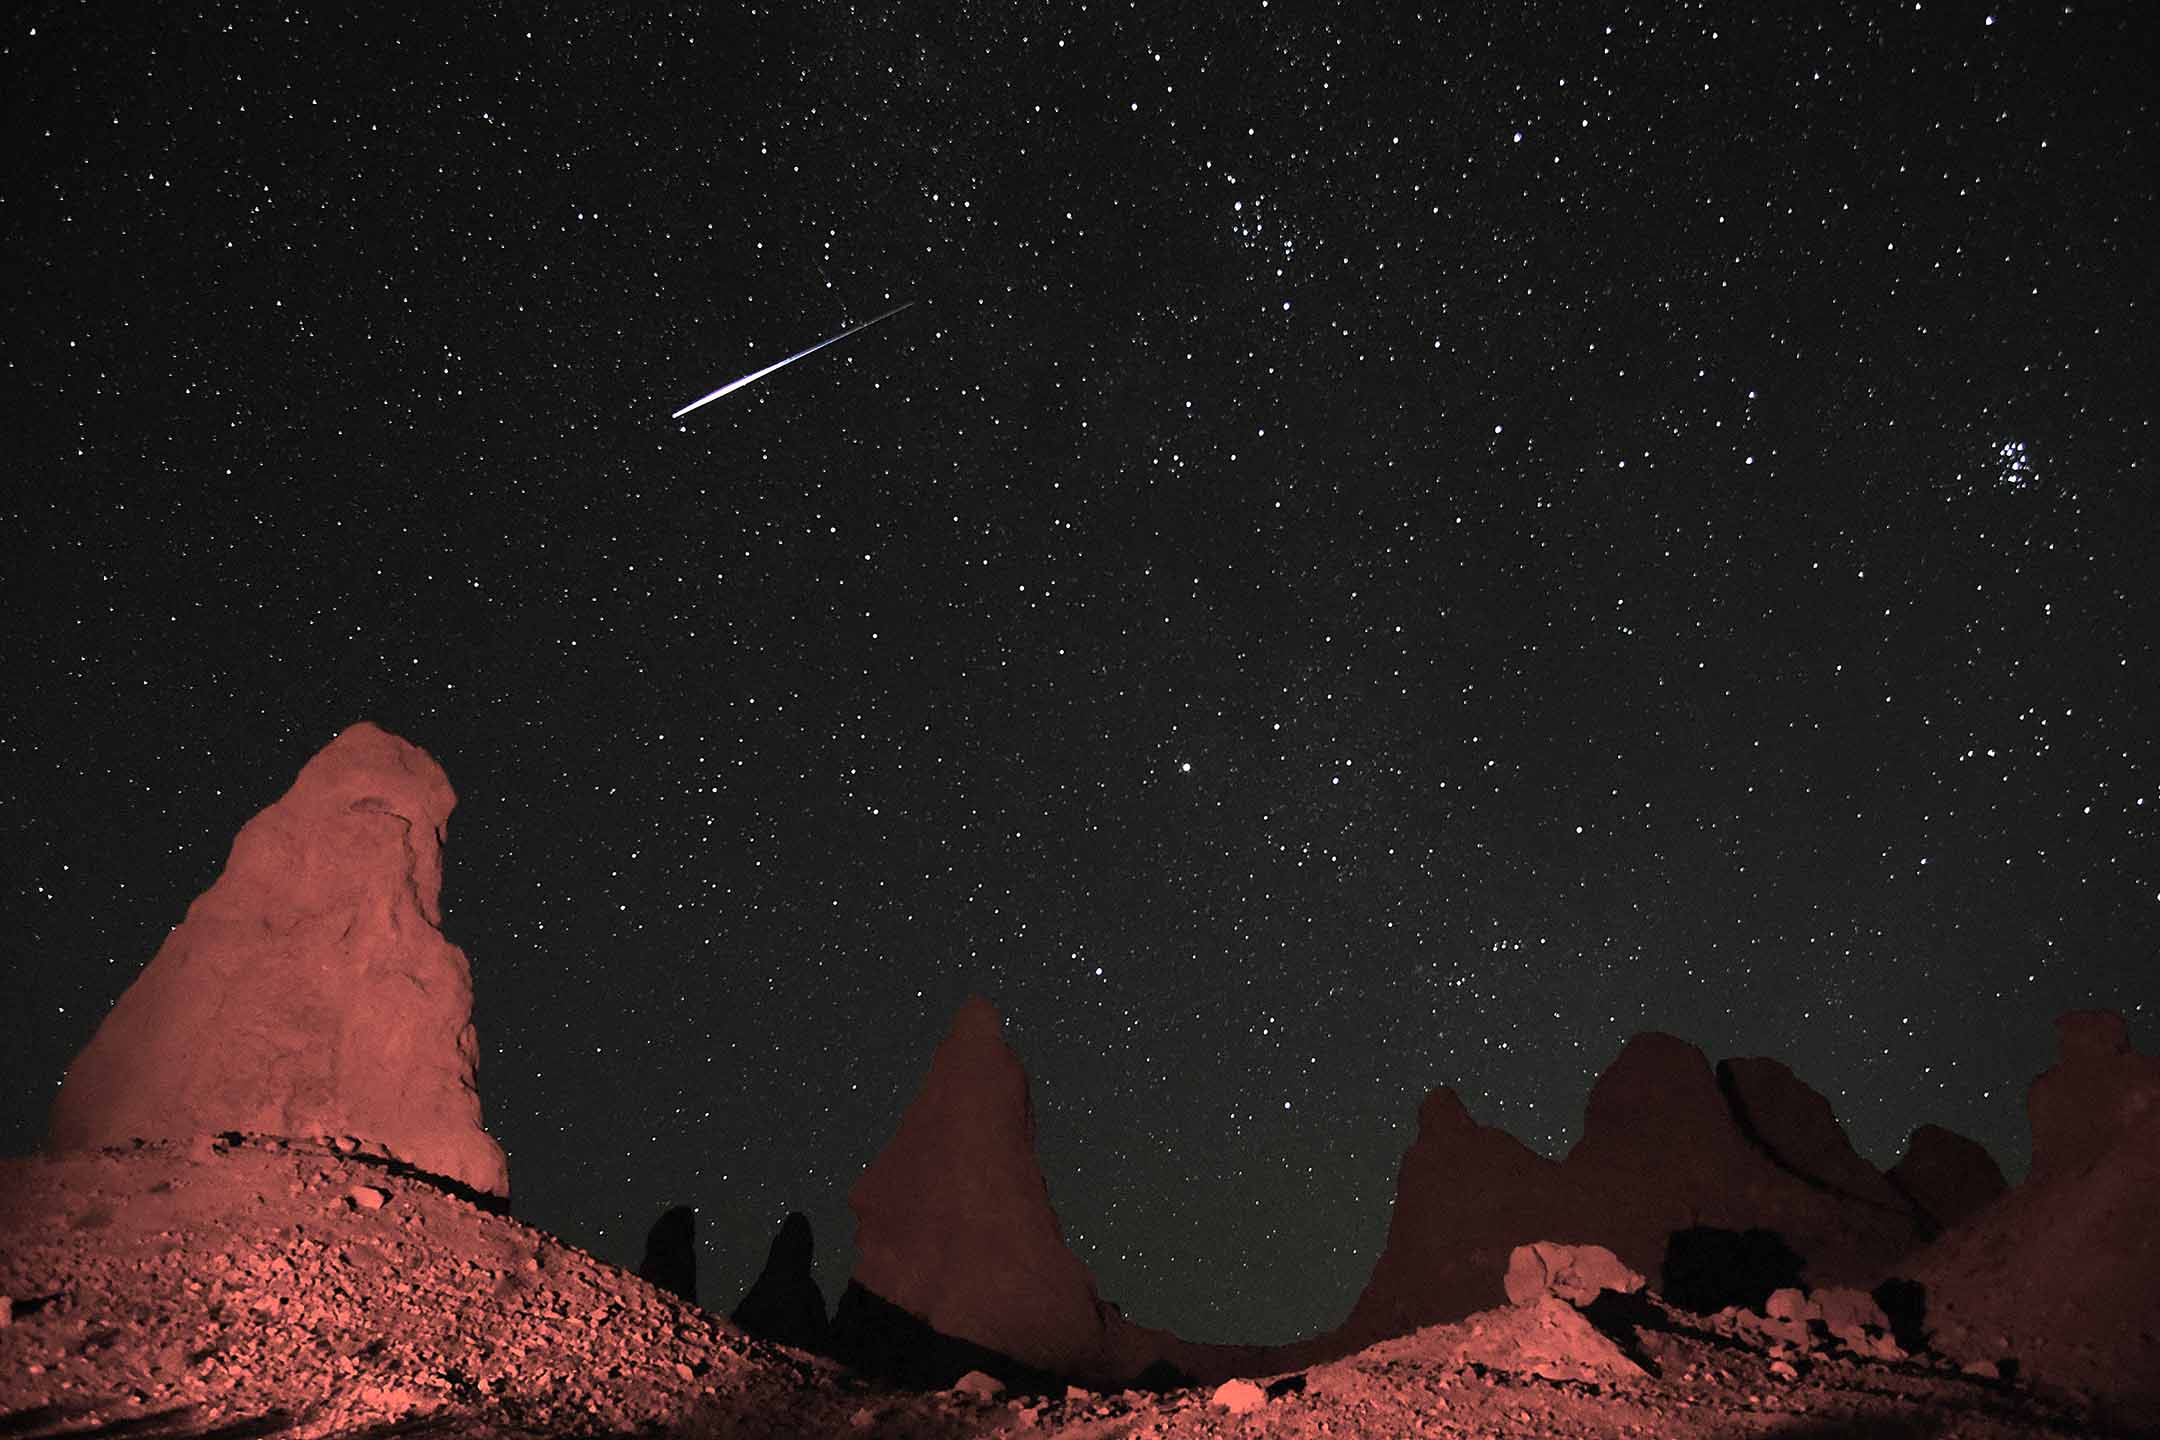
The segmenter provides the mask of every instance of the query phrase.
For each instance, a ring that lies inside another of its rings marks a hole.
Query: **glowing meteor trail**
[[[676,419],[832,344],[870,327],[910,307],[916,302],[911,300],[896,306],[872,318],[842,331],[780,361],[734,380],[673,412],[671,418]]]

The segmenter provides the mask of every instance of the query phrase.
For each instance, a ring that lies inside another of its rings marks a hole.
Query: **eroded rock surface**
[[[231,1132],[299,1137],[336,1136],[495,1198],[508,1197],[505,1154],[482,1127],[470,972],[465,955],[440,934],[441,843],[456,798],[442,769],[420,748],[365,722],[345,730],[307,763],[289,791],[240,830],[222,875],[193,905],[72,1064],[52,1110],[47,1141],[56,1151]]]
[[[1550,1297],[1577,1307],[1590,1306],[1606,1289],[1622,1295],[1640,1292],[1646,1283],[1645,1277],[1625,1267],[1611,1251],[1596,1245],[1558,1245],[1546,1241],[1519,1247],[1511,1254],[1503,1284],[1511,1304],[1526,1305]]]
[[[1930,1224],[1913,1202],[1852,1150],[1826,1100],[1774,1061],[1730,1060],[1716,1074],[1701,1050],[1671,1035],[1651,1033],[1633,1037],[1592,1086],[1582,1138],[1563,1161],[1546,1160],[1504,1131],[1477,1124],[1452,1089],[1435,1090],[1421,1109],[1418,1136],[1404,1156],[1385,1248],[1339,1337],[1358,1345],[1502,1304],[1511,1257],[1517,1247],[1543,1241],[1604,1247],[1627,1272],[1658,1275],[1666,1266],[1674,1234],[1698,1227],[1721,1232],[1774,1231],[1802,1259],[1809,1284],[1872,1284],[1924,1239]]]

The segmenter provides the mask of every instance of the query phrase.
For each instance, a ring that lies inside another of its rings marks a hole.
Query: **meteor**
[[[813,353],[872,326],[918,303],[910,299],[870,319],[848,328],[782,360],[734,380],[673,412],[670,419],[677,419],[713,401],[723,397]]]

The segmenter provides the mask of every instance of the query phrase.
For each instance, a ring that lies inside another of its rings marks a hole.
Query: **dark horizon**
[[[487,1126],[510,1152],[514,1213],[627,1267],[662,1210],[695,1204],[707,1276],[749,1282],[789,1210],[811,1216],[829,1300],[847,1274],[847,1189],[889,1135],[962,998],[989,996],[1034,1083],[1041,1164],[1071,1245],[1131,1317],[1197,1339],[1283,1340],[1339,1320],[1380,1248],[1397,1165],[1434,1084],[1548,1156],[1572,1142],[1592,1077],[1640,1030],[1790,1064],[1880,1168],[1928,1121],[1968,1134],[2022,1174],[2025,1084],[2053,1061],[2055,1015],[2114,1008],[2149,1051],[2156,996],[2153,404],[2150,76],[2128,8],[1753,10],[1712,20],[1551,5],[1311,18],[1268,10],[961,18],[816,6],[723,22],[663,7],[507,21],[47,7],[0,40],[0,95],[19,154],[0,229],[17,303],[0,337],[7,445],[0,820],[10,955],[0,1153],[34,1149],[64,1066],[223,862],[232,837],[344,725],[368,718],[431,752],[460,794],[445,852],[444,933],[472,958]],[[907,311],[673,421],[684,402],[910,300]]]

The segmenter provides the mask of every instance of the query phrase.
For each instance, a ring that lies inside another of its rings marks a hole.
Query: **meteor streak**
[[[673,412],[670,419],[677,419],[713,401],[723,397],[813,353],[874,325],[910,307],[917,302],[910,300],[894,307],[870,319],[848,328],[782,360],[734,380]]]

